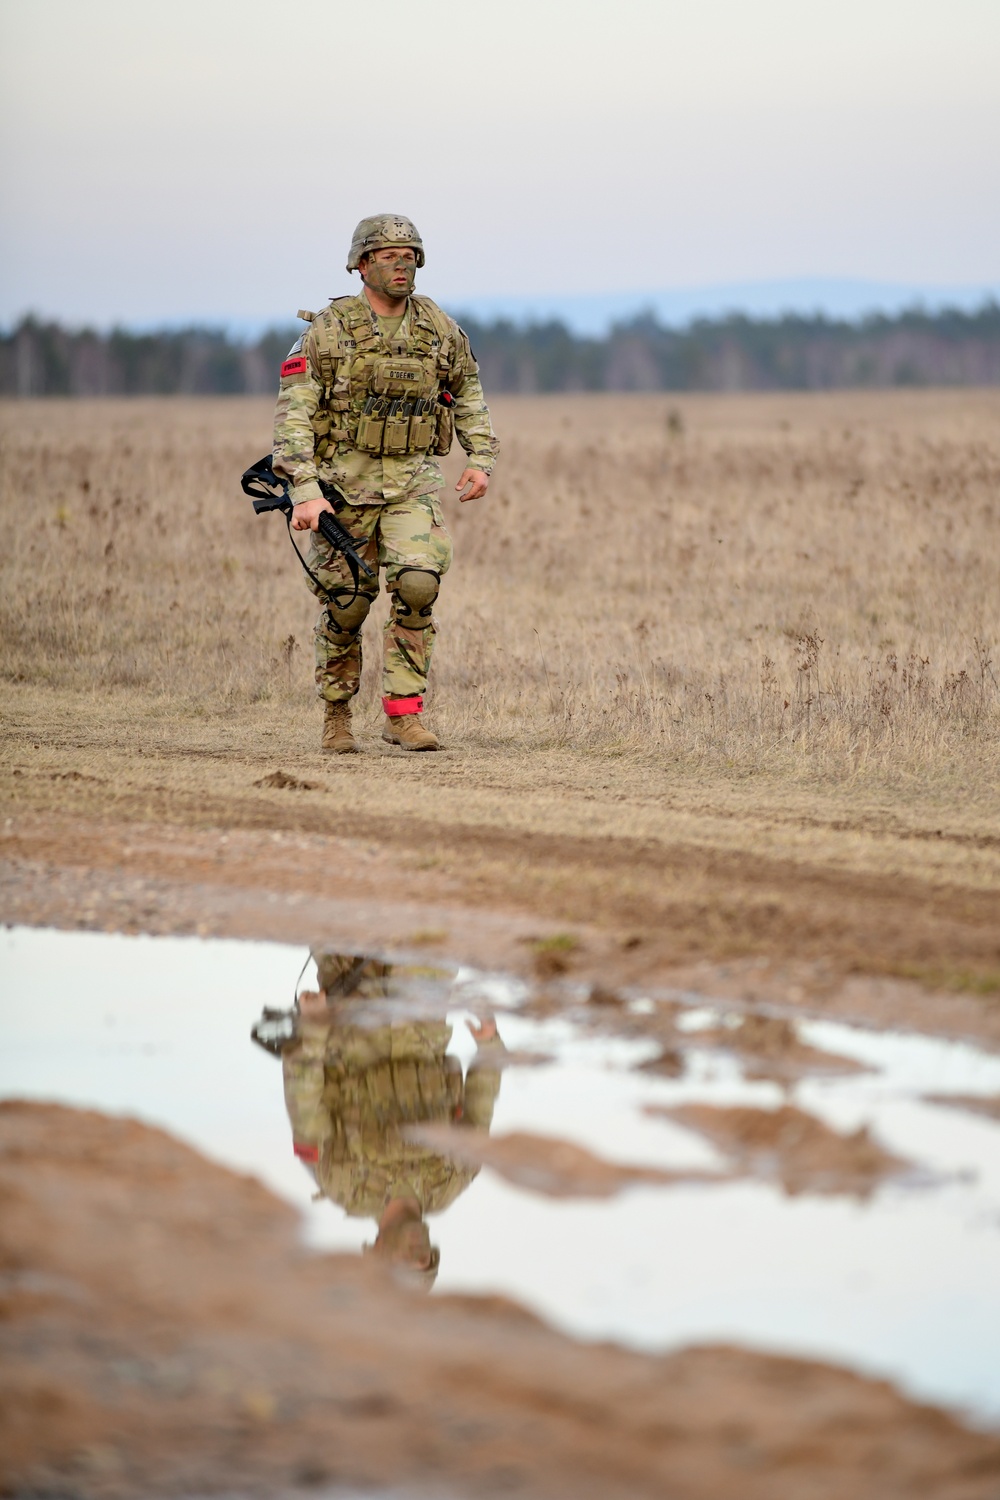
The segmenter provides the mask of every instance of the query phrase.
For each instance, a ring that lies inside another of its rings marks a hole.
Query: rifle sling
[[[292,534],[291,526],[292,512],[290,507],[285,513],[286,527],[290,543],[301,566],[320,592],[321,597],[329,604],[334,602],[334,594],[321,581],[308,565],[301,551],[296,544]],[[360,592],[360,570],[353,556],[346,552],[341,552],[349,568],[354,585],[354,592],[348,602],[349,605],[356,600]]]

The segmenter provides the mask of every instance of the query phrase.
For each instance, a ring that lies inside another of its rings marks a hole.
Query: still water
[[[407,1172],[420,1172],[434,1292],[503,1292],[576,1337],[659,1351],[688,1343],[724,1341],[840,1362],[992,1424],[1000,1415],[1000,1120],[969,1110],[967,1101],[1000,1097],[1000,1058],[969,1045],[818,1021],[799,1022],[798,1039],[832,1062],[794,1077],[772,1075],[719,1042],[735,1017],[697,997],[639,997],[595,1023],[595,1009],[568,991],[558,1016],[534,1016],[528,987],[503,976],[322,954],[275,944],[12,929],[0,935],[0,1094],[92,1107],[162,1126],[218,1162],[254,1175],[301,1210],[309,1244],[356,1254],[377,1240],[379,1206],[404,1150]],[[844,1135],[866,1125],[876,1143],[908,1164],[862,1196],[825,1187],[789,1192],[758,1157],[752,1175],[741,1175],[704,1134],[654,1111],[685,1105],[795,1107]],[[601,1199],[526,1191],[490,1167],[458,1169],[438,1151],[400,1146],[407,1121],[448,1118],[497,1141],[513,1131],[570,1142],[610,1162],[699,1174],[700,1181],[634,1184]],[[637,1032],[669,1002],[684,1046],[673,1077],[642,1069],[662,1048]],[[381,1160],[390,1136],[396,1165]]]

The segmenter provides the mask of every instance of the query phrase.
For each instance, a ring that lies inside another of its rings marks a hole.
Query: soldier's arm
[[[304,341],[300,341],[283,363],[274,423],[273,454],[273,469],[288,479],[293,487],[293,503],[297,505],[323,499],[318,480],[315,452],[315,437],[312,420],[319,406],[322,395],[322,386],[315,373]]]
[[[294,1150],[306,1160],[315,1160],[318,1149],[331,1132],[330,1117],[322,1102],[325,1080],[325,1057],[329,1026],[321,1023],[300,1022],[298,1045],[285,1050],[282,1055],[282,1063],[285,1103],[292,1130]]]
[[[469,1066],[465,1079],[463,1121],[466,1126],[484,1131],[489,1131],[501,1081],[502,1060],[507,1049],[496,1031],[495,1023],[487,1023],[481,1029],[481,1039],[477,1036],[477,1052]]]
[[[489,476],[492,472],[499,454],[499,443],[494,432],[477,367],[473,366],[456,391],[453,412],[458,440],[470,459],[470,465]]]
[[[456,326],[457,353],[455,382],[450,387],[455,400],[453,411],[456,435],[470,460],[455,489],[462,491],[471,483],[472,487],[462,500],[476,498],[485,492],[499,453],[499,443],[493,429],[476,362],[464,332]]]

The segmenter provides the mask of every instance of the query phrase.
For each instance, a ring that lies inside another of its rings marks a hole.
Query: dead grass
[[[578,748],[638,763],[651,756],[684,769],[815,781],[953,785],[957,797],[996,778],[1000,702],[995,584],[1000,567],[1000,391],[760,397],[612,397],[506,398],[494,404],[505,453],[487,504],[449,509],[458,558],[443,590],[431,709],[445,738],[484,749]],[[214,718],[269,699],[297,718],[310,714],[313,607],[277,518],[256,519],[238,489],[238,473],[269,444],[270,404],[256,400],[24,402],[1,407],[5,526],[1,669],[7,681],[98,695],[135,690],[167,718]],[[372,626],[361,706],[376,712],[378,638]]]

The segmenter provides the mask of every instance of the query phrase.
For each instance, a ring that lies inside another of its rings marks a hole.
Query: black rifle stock
[[[291,521],[293,506],[288,482],[273,471],[272,455],[268,454],[247,469],[241,477],[241,488],[252,500],[254,512],[261,515],[277,510],[285,516],[293,548],[303,568],[325,597],[329,600],[331,591],[326,588],[311,570],[291,536]],[[375,573],[365,562],[357,549],[356,539],[341,525],[332,512],[323,511],[318,518],[318,529],[329,545],[346,559],[354,582],[356,596],[360,588],[360,574],[374,579]],[[346,499],[335,486],[321,481],[320,486],[325,499],[332,502]]]

